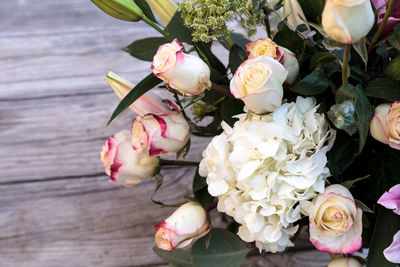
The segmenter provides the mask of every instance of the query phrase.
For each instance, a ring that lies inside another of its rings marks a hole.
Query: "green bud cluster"
[[[215,37],[223,36],[227,37],[231,34],[226,24],[227,21],[236,20],[240,21],[242,26],[248,30],[249,36],[255,32],[255,27],[263,23],[264,14],[260,8],[260,4],[259,0],[183,0],[180,4],[180,9],[185,25],[193,29],[193,40],[196,41],[210,42]]]

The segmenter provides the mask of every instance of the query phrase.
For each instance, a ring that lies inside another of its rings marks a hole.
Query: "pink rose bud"
[[[135,113],[141,116],[149,113],[158,115],[168,113],[170,109],[163,101],[159,96],[152,92],[148,91],[134,102],[130,107]],[[112,88],[121,100],[132,90],[134,86],[131,82],[116,74],[110,71],[105,79]]]
[[[361,267],[363,266],[360,262],[353,258],[349,257],[345,258],[336,259],[330,262],[327,267]]]
[[[324,9],[322,15],[322,26],[326,33],[334,40],[340,43],[348,44],[357,42],[361,39],[366,36],[373,26],[375,21],[375,17],[370,0],[326,0]]]
[[[362,210],[356,207],[353,196],[343,185],[329,185],[323,194],[316,197],[309,209],[309,222],[310,240],[318,250],[329,253],[336,253],[347,254],[352,253],[361,248],[362,244],[361,233],[362,235]]]
[[[133,149],[131,143],[132,137],[129,131],[122,131],[108,138],[105,143],[101,152],[101,159],[104,165],[105,173],[110,176],[110,182],[120,185],[132,188],[140,182],[142,178],[146,178],[154,176],[157,172],[159,167],[159,158],[150,156],[147,151],[137,151]]]
[[[157,52],[153,59],[152,68],[154,75],[166,82],[170,88],[177,90],[181,94],[189,96],[197,95],[201,93],[206,89],[211,87],[210,74],[210,70],[207,64],[199,58],[195,56],[183,53],[183,46],[175,39],[173,42],[162,45],[159,47]]]
[[[249,55],[249,58],[253,58],[259,56],[266,56],[271,57],[276,60],[280,62],[285,68],[288,72],[285,82],[291,85],[295,81],[299,72],[299,65],[294,53],[287,49],[278,45],[269,38],[265,38],[263,39],[259,39],[255,41],[246,44],[246,49]]]
[[[134,149],[139,151],[143,150],[147,150],[151,156],[177,152],[184,148],[188,141],[190,136],[190,128],[185,118],[178,108],[171,102],[168,102],[172,108],[171,110],[165,103],[163,103],[168,110],[167,112],[155,114],[147,114],[143,116],[139,116],[134,119],[131,130],[132,134],[132,145]]]
[[[377,140],[385,144],[387,144],[391,147],[395,149],[400,150],[400,101],[396,101],[391,104],[387,103],[378,105],[375,110],[375,114],[370,124],[370,131],[372,136]]]
[[[182,248],[190,244],[194,240],[203,236],[209,232],[210,228],[207,217],[207,214],[200,204],[193,202],[189,202],[178,208],[172,215],[162,222],[154,226],[156,230],[155,239],[156,246],[161,249],[169,251],[176,248]]]
[[[240,65],[230,83],[230,91],[235,98],[242,99],[249,111],[260,114],[273,111],[281,105],[283,94],[283,90],[282,86],[287,76],[287,72],[282,64],[270,57],[264,56],[258,56],[247,60]]]

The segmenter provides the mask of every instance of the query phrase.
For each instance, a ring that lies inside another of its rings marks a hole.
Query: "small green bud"
[[[138,21],[142,18],[143,14],[142,10],[131,0],[91,0],[94,4],[106,13],[111,16],[118,19],[126,21]]]

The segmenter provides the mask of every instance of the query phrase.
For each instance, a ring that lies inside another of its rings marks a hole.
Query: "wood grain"
[[[0,219],[0,266],[162,266],[166,264],[152,252],[154,230],[153,225],[169,215],[173,209],[169,208],[162,209],[152,203],[150,198],[156,181],[147,179],[134,190],[113,186],[107,182],[108,178],[103,173],[98,155],[105,138],[120,130],[129,128],[134,114],[128,110],[106,129],[105,125],[112,111],[118,103],[118,99],[103,80],[106,73],[110,69],[136,83],[149,72],[150,63],[137,60],[119,50],[136,39],[159,35],[141,22],[129,23],[116,20],[102,13],[88,0],[55,1],[51,0],[16,0],[0,5],[0,110]],[[285,254],[266,254],[262,256],[249,256],[242,266],[324,266],[329,260],[325,254],[311,250],[305,234],[298,247],[307,251],[292,251]],[[169,168],[162,171],[166,182],[155,197],[169,203],[181,202],[184,194],[189,195],[194,168]],[[200,160],[202,151],[209,139],[192,138],[192,147],[188,160]],[[226,58],[226,53],[217,47],[217,52]],[[166,92],[158,88],[158,93],[167,97]]]

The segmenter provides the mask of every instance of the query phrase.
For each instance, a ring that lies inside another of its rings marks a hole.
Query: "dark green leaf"
[[[281,30],[278,31],[274,37],[273,40],[275,42],[279,45],[284,47],[288,49],[294,53],[298,56],[302,53],[304,47],[304,43],[302,39],[294,32],[285,25],[284,25]]]
[[[154,22],[158,23],[153,13],[151,8],[147,2],[146,0],[134,0],[134,1],[139,7],[143,12],[145,16]]]
[[[233,116],[243,112],[243,108],[244,106],[243,101],[236,99],[226,97],[223,101],[220,102],[219,109],[219,114],[222,120],[224,121],[231,126],[233,126],[234,122],[238,119],[231,117]]]
[[[351,164],[355,158],[355,154],[357,150],[357,142],[351,137],[342,131],[338,131],[335,142],[331,150],[327,153],[328,163],[328,167],[330,171],[336,179],[336,182],[341,182],[337,177],[343,173]]]
[[[400,51],[400,26],[398,23],[394,28],[392,32],[392,33],[388,39],[391,45],[395,48]]]
[[[398,101],[400,98],[400,82],[399,82],[385,78],[380,78],[370,81],[365,89],[365,94],[368,96],[382,99],[390,101]]]
[[[320,23],[321,21],[321,17],[323,9],[325,5],[325,1],[323,0],[303,0],[298,2],[301,5],[302,9],[305,14],[306,18],[316,23]]]
[[[308,96],[312,95],[316,95],[321,93],[325,91],[329,86],[330,85],[328,77],[326,75],[322,69],[318,69],[308,75],[295,86],[289,89],[295,93]]]
[[[227,71],[225,67],[221,61],[213,54],[210,48],[209,44],[201,42],[196,42],[195,45],[196,50],[201,58],[211,67],[218,71],[220,74],[225,75]]]
[[[121,101],[113,113],[107,124],[107,126],[111,123],[114,118],[115,118],[127,108],[136,100],[141,96],[151,89],[163,81],[156,77],[152,73],[147,76],[132,89]]]
[[[231,47],[229,54],[229,68],[230,68],[232,73],[235,73],[237,69],[247,58],[247,53],[239,46],[235,44]]]
[[[337,104],[340,104],[347,100],[349,100],[354,101],[356,97],[356,87],[355,87],[350,84],[343,84],[338,90],[335,95],[335,100]]]
[[[122,49],[122,50],[139,59],[147,61],[152,61],[153,58],[156,53],[159,46],[168,42],[169,41],[162,37],[153,37],[151,38],[141,39],[134,42],[125,48]]]
[[[366,39],[365,37],[358,41],[358,42],[353,44],[353,47],[360,56],[366,66],[368,61],[368,56],[366,44]]]
[[[183,21],[179,12],[176,12],[167,26],[166,29],[173,38],[177,38],[179,42],[193,43],[192,42],[192,30],[188,28],[184,25]]]
[[[158,247],[154,246],[153,249],[154,253],[167,262],[175,266],[184,267],[192,267],[194,266],[192,262],[192,255],[188,252],[182,249],[175,249],[169,252],[158,248]]]
[[[213,198],[208,192],[207,186],[206,179],[205,177],[200,176],[197,169],[194,177],[192,186],[192,190],[196,199],[200,202],[203,207],[207,207],[208,206],[213,202]]]
[[[367,267],[393,267],[397,266],[397,265],[386,260],[383,253],[383,250],[388,247],[391,243],[393,239],[394,234],[400,229],[400,217],[391,211],[382,207],[378,207],[375,225],[372,236],[371,243],[367,260]]]
[[[245,51],[246,51],[246,44],[251,41],[250,40],[246,38],[243,34],[232,32],[231,35],[231,37],[234,43],[239,46]]]
[[[241,262],[243,261],[246,256],[248,252],[247,248],[241,240],[234,234],[226,230],[215,228],[210,233],[209,245],[207,247],[206,241],[207,237],[204,237],[195,242],[192,248],[193,262],[195,267],[206,267],[210,266],[227,267],[239,267]]]
[[[386,67],[384,71],[385,76],[393,80],[400,81],[400,57],[397,57],[391,61]]]
[[[336,61],[337,59],[332,53],[328,52],[318,52],[312,56],[310,64],[310,69],[313,69],[318,66],[323,65],[330,62]]]

